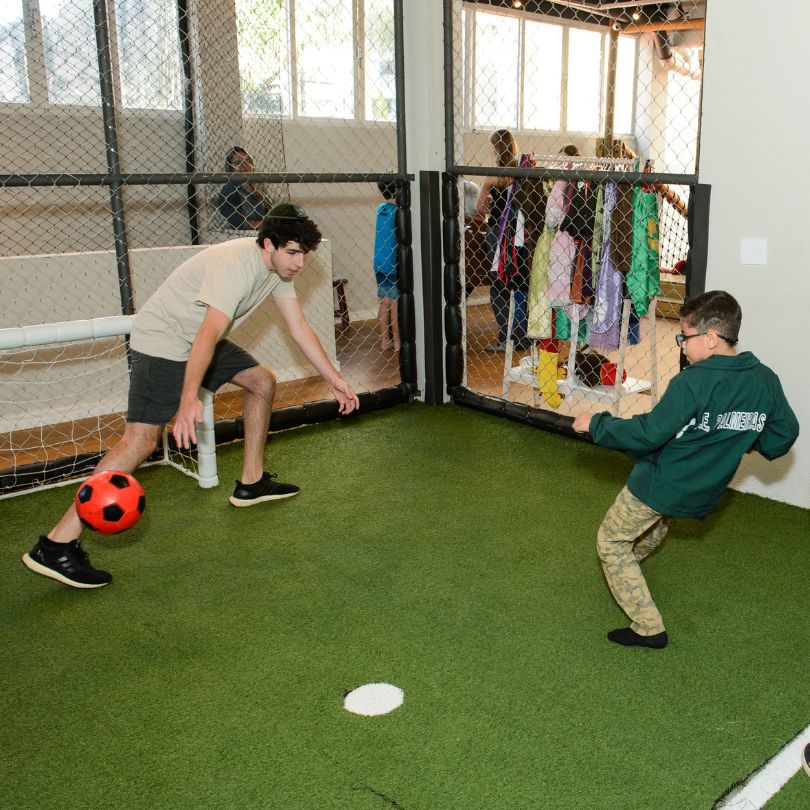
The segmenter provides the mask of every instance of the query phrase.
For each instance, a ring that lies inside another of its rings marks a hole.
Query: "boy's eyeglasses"
[[[675,336],[675,340],[678,347],[682,347],[685,342],[690,339],[695,337],[700,336],[707,334],[706,332],[699,332],[694,334],[686,335],[682,333]]]
[[[708,332],[698,332],[690,335],[680,334],[675,336],[675,340],[678,347],[682,347],[686,341],[694,337],[706,335]],[[719,334],[717,336],[727,342],[729,345],[734,346],[738,341]]]

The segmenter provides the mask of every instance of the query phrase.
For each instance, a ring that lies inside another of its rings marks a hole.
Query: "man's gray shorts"
[[[131,349],[131,364],[127,422],[164,425],[171,421],[178,408],[183,385],[186,361],[175,361],[144,354]],[[211,362],[202,381],[202,387],[214,392],[241,371],[257,366],[258,362],[246,351],[228,340],[223,340],[217,345]]]

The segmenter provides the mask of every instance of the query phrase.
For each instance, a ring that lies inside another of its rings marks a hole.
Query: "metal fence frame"
[[[186,83],[183,105],[184,125],[186,137],[186,171],[181,173],[124,173],[120,170],[117,117],[114,97],[110,42],[110,29],[106,0],[93,0],[93,8],[107,171],[103,173],[62,173],[0,174],[0,188],[39,187],[105,187],[109,189],[111,217],[122,315],[135,314],[123,188],[138,186],[186,185],[190,244],[200,244],[198,186],[220,185],[237,177],[244,182],[278,184],[344,184],[394,181],[397,187],[398,270],[400,295],[399,320],[401,346],[399,354],[400,383],[377,391],[360,394],[360,414],[409,401],[417,394],[416,332],[411,231],[410,181],[414,179],[408,172],[406,161],[404,51],[403,30],[403,0],[393,0],[397,171],[393,173],[236,173],[196,171],[195,154],[194,88],[191,80],[189,0],[178,0],[178,28],[182,67]],[[270,432],[339,418],[338,403],[333,400],[321,400],[277,409],[272,412]],[[242,418],[218,421],[215,426],[216,442],[223,443],[244,437]],[[84,467],[91,470],[101,454],[76,457]],[[52,464],[43,462],[37,465],[46,478]]]
[[[444,258],[443,277],[445,340],[445,368],[446,392],[455,404],[497,415],[581,440],[591,441],[589,434],[576,434],[572,429],[573,418],[531,406],[477,393],[463,386],[464,354],[462,325],[461,244],[459,217],[458,181],[462,176],[521,177],[556,180],[561,179],[593,180],[632,183],[683,185],[690,188],[688,222],[689,248],[685,275],[687,296],[693,296],[704,291],[708,250],[708,230],[711,186],[699,183],[698,174],[570,170],[558,169],[508,169],[457,164],[455,152],[455,100],[453,76],[453,0],[443,0],[443,23],[445,118],[445,173],[442,178],[442,225]]]

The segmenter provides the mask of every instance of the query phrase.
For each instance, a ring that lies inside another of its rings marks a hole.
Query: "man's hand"
[[[581,413],[575,417],[572,427],[575,432],[580,433],[585,433],[589,432],[592,415],[591,413]]]
[[[330,386],[333,394],[339,403],[339,413],[347,415],[359,408],[359,399],[353,390],[346,381],[339,377],[335,383]]]
[[[180,406],[176,415],[173,434],[178,447],[182,449],[190,449],[192,444],[196,444],[197,440],[196,431],[196,424],[203,422],[203,404],[196,396],[193,401],[181,402]]]

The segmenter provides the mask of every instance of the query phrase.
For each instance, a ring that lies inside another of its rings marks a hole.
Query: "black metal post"
[[[122,313],[127,315],[134,314],[134,305],[123,200],[123,184],[120,178],[119,146],[118,146],[110,50],[109,24],[105,0],[93,0],[93,5],[105,143],[108,172],[117,178],[110,183],[110,196],[118,278]]]
[[[398,170],[401,175],[407,174],[407,155],[405,107],[405,92],[404,75],[405,71],[403,9],[403,0],[394,0],[394,43],[395,77],[396,129],[397,153],[397,162]]]
[[[128,185],[156,185],[213,184],[220,185],[234,178],[234,173],[220,172],[194,172],[162,174],[156,173],[133,173],[119,174],[110,172],[103,174],[96,173],[90,174],[0,174],[0,187],[48,187],[111,186],[117,183]],[[366,183],[401,179],[414,180],[412,175],[389,172],[385,173],[269,173],[253,172],[238,175],[245,182],[253,182],[277,184],[321,184]]]
[[[696,184],[690,187],[690,196],[688,206],[688,235],[689,245],[686,268],[686,297],[692,297],[705,291],[706,274],[707,269],[710,198],[711,186],[707,184]]]
[[[444,0],[443,9],[443,22],[444,26],[443,45],[444,49],[443,58],[445,121],[445,162],[447,168],[455,164],[455,148],[454,143],[455,129],[454,114],[455,116],[453,76],[453,26],[452,22],[453,8],[453,0]]]
[[[194,113],[194,91],[191,46],[191,31],[188,7],[188,0],[178,0],[178,29],[180,41],[181,57],[184,80],[184,104],[185,162],[186,172],[193,173],[196,169],[196,135]],[[196,186],[189,184],[187,188],[187,205],[191,244],[196,245],[200,244],[199,209]]]

